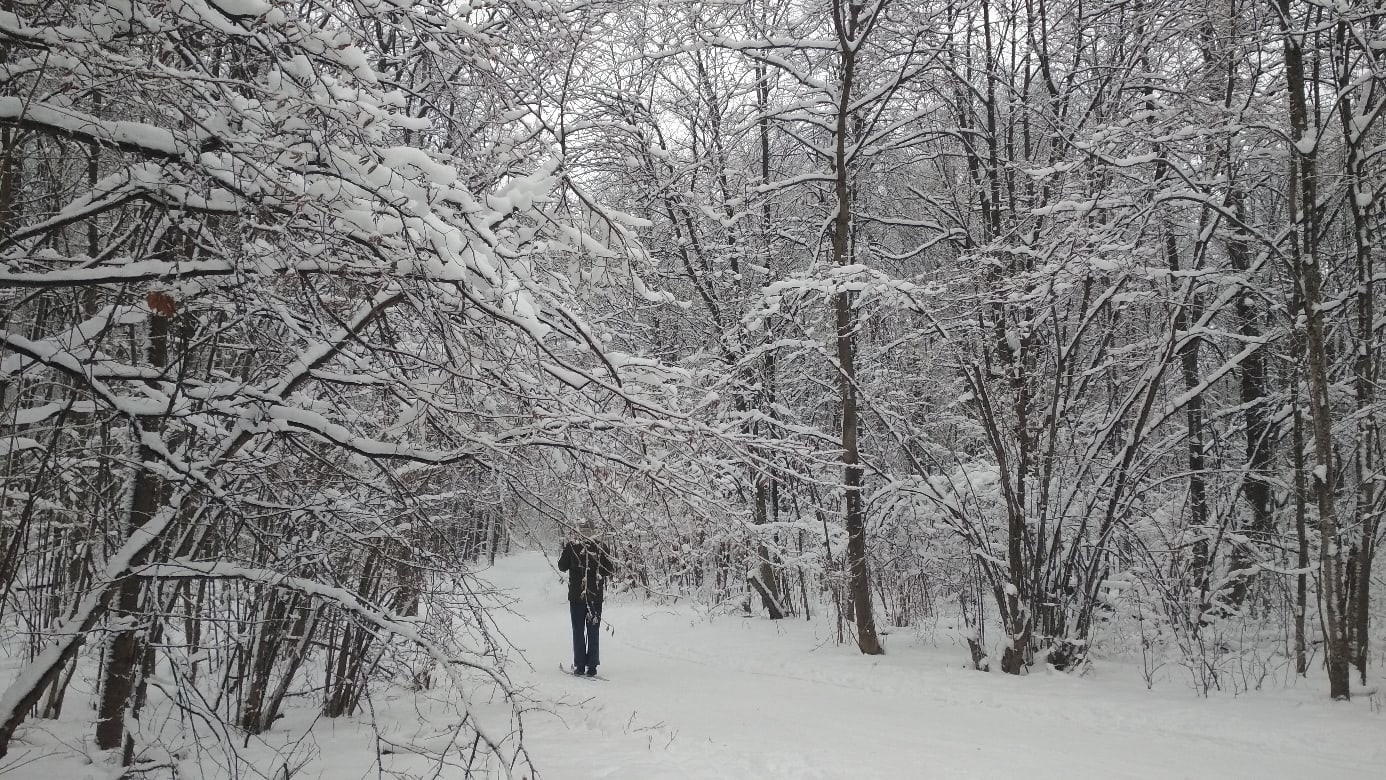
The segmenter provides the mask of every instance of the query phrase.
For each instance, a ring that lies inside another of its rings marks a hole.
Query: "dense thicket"
[[[629,582],[645,593],[761,603],[769,617],[831,615],[865,653],[884,652],[879,626],[908,627],[944,609],[963,621],[974,665],[1081,667],[1105,626],[1137,625],[1137,645],[1179,657],[1201,689],[1246,684],[1244,652],[1279,654],[1301,674],[1322,661],[1335,698],[1372,665],[1374,558],[1381,541],[1378,265],[1383,175],[1381,3],[840,0],[723,3],[200,0],[6,1],[0,8],[0,621],[16,674],[0,698],[0,756],[26,719],[57,717],[78,668],[98,669],[94,742],[136,768],[166,760],[138,718],[144,706],[175,706],[253,734],[271,727],[291,690],[309,687],[327,717],[354,713],[373,683],[446,686],[460,701],[457,759],[511,768],[524,758],[507,722],[482,724],[466,701],[478,684],[506,686],[485,613],[495,607],[468,562],[504,548],[510,535],[592,516],[607,526]]]
[[[804,574],[835,592],[864,652],[878,652],[870,608],[908,625],[945,599],[959,598],[978,666],[999,643],[1002,670],[1018,673],[1038,657],[1065,669],[1085,660],[1098,622],[1132,618],[1184,661],[1201,689],[1220,686],[1240,647],[1278,646],[1300,673],[1317,657],[1327,663],[1333,696],[1348,696],[1348,666],[1365,680],[1370,655],[1372,564],[1379,542],[1378,318],[1375,311],[1382,174],[1380,4],[1251,3],[837,2],[793,4],[761,2],[634,9],[584,64],[582,166],[608,200],[651,222],[640,236],[660,261],[666,286],[691,303],[684,316],[656,310],[640,320],[656,353],[715,376],[718,411],[763,436],[819,443],[820,464],[761,462],[729,476],[766,573],[769,614],[813,606]],[[1000,624],[1002,638],[988,643],[985,627]],[[797,588],[802,606],[779,602]]]
[[[591,207],[563,173],[542,120],[549,65],[534,53],[568,48],[561,15],[536,7],[434,3],[136,2],[12,3],[0,14],[4,91],[0,98],[0,297],[0,410],[3,414],[0,579],[6,654],[19,668],[0,698],[0,756],[26,718],[58,717],[75,671],[97,660],[95,744],[142,771],[177,762],[140,726],[143,707],[177,705],[200,739],[236,741],[212,724],[227,723],[253,735],[274,723],[288,694],[314,691],[327,718],[356,712],[373,682],[444,687],[459,698],[456,760],[512,768],[524,758],[510,722],[482,723],[467,701],[476,685],[508,687],[485,613],[494,604],[470,577],[468,561],[501,548],[522,487],[597,440],[665,412],[641,400],[647,382],[599,348],[601,330],[584,322],[582,301],[630,289],[661,302],[638,282],[639,253],[617,215]],[[598,285],[581,274],[595,262],[608,271]]]

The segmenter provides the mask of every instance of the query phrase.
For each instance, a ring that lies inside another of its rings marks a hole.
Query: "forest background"
[[[692,598],[781,618],[833,621],[839,641],[879,655],[884,633],[952,615],[974,668],[1084,670],[1105,652],[1139,657],[1149,685],[1175,678],[1201,692],[1256,689],[1322,668],[1324,696],[1348,699],[1383,661],[1376,553],[1382,540],[1381,287],[1384,7],[1381,2],[854,0],[707,2],[440,0],[2,0],[0,18],[0,617],[7,677],[0,703],[0,761],[23,723],[60,717],[72,681],[91,678],[93,745],[132,770],[159,760],[138,727],[144,707],[176,706],[228,745],[270,728],[302,685],[327,719],[356,713],[374,684],[446,690],[457,697],[468,760],[512,768],[527,758],[512,738],[520,709],[487,725],[468,697],[485,686],[509,690],[490,596],[473,571],[519,538],[553,539],[581,517],[601,524],[622,566],[622,586],[652,599]]]

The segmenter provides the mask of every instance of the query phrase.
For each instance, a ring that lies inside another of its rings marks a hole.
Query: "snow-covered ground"
[[[482,575],[514,600],[512,611],[497,616],[498,626],[515,646],[508,671],[527,699],[523,740],[542,780],[617,780],[953,778],[1335,778],[1386,778],[1386,717],[1365,698],[1341,705],[1327,701],[1321,679],[1292,688],[1204,699],[1176,681],[1146,691],[1138,669],[1102,660],[1085,676],[1039,671],[1022,678],[965,669],[966,649],[905,630],[888,637],[888,656],[867,658],[830,640],[831,620],[778,622],[708,611],[682,602],[666,607],[615,594],[606,604],[602,671],[607,681],[579,679],[559,672],[570,656],[566,587],[550,558],[531,552],[504,559]],[[180,778],[235,776],[316,780],[398,777],[456,780],[470,776],[454,757],[442,765],[420,754],[454,744],[457,713],[439,699],[400,691],[377,691],[357,718],[318,719],[309,696],[263,737],[246,741],[242,754],[256,765],[232,772],[214,744],[193,743],[177,717],[149,718],[140,727],[179,754]],[[5,780],[108,780],[119,774],[102,756],[94,763],[80,759],[90,740],[89,686],[78,682],[62,722],[29,721],[0,767]],[[483,690],[475,696],[482,713],[502,717],[506,707]]]
[[[1386,778],[1386,714],[1373,713],[1367,700],[1338,705],[1327,701],[1321,685],[1204,700],[1175,682],[1148,692],[1135,669],[1102,667],[1084,677],[1046,671],[1019,677],[965,670],[966,649],[929,643],[906,631],[890,637],[885,657],[866,657],[826,639],[830,621],[779,621],[723,615],[709,619],[700,610],[610,599],[602,648],[604,683],[560,675],[557,667],[570,655],[567,610],[563,585],[544,557],[530,552],[501,562],[485,576],[518,597],[517,611],[500,623],[533,668],[512,670],[515,678],[552,703],[554,714],[530,713],[526,741],[544,776],[555,780],[663,778],[1065,778]]]

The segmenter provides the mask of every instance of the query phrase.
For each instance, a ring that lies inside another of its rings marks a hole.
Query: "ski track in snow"
[[[558,673],[556,665],[570,661],[568,614],[561,578],[542,554],[526,553],[500,562],[482,575],[517,599],[514,613],[499,617],[500,627],[524,655],[511,674],[537,701],[547,701],[553,713],[530,711],[525,740],[543,778],[555,780],[662,778],[801,778],[807,780],[885,778],[1227,778],[1386,778],[1386,715],[1371,712],[1366,702],[1332,704],[1314,680],[1297,689],[1202,699],[1176,681],[1146,692],[1136,669],[1102,662],[1088,678],[1042,671],[1021,678],[962,669],[966,649],[929,645],[906,630],[888,638],[888,656],[866,657],[815,634],[831,630],[831,620],[780,621],[724,615],[711,618],[689,606],[661,607],[619,595],[609,598],[604,614],[602,674],[610,681],[594,683]]]

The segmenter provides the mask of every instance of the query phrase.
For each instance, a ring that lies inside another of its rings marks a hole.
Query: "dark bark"
[[[299,617],[289,637],[296,642],[295,647],[289,652],[286,665],[276,686],[271,693],[263,710],[262,725],[267,729],[277,719],[290,686],[301,665],[307,658],[317,626],[322,607],[304,604],[299,611]]]
[[[1308,535],[1308,493],[1304,460],[1305,446],[1303,415],[1298,389],[1299,381],[1298,370],[1291,375],[1290,396],[1292,411],[1293,483],[1294,489],[1297,573],[1295,580],[1294,625],[1296,673],[1303,676],[1308,672],[1307,612],[1308,570],[1310,563],[1310,553]],[[1291,307],[1292,316],[1300,310],[1297,304]],[[1297,346],[1303,339],[1297,335],[1294,340]],[[1301,354],[1303,350],[1296,350],[1296,354]]]
[[[1344,577],[1335,489],[1338,479],[1332,440],[1333,411],[1330,396],[1330,357],[1327,343],[1321,263],[1324,257],[1319,244],[1319,214],[1317,156],[1310,128],[1309,92],[1300,33],[1292,28],[1289,0],[1277,0],[1284,28],[1282,39],[1289,103],[1291,152],[1288,206],[1293,223],[1291,267],[1303,312],[1308,401],[1313,448],[1312,491],[1318,515],[1321,612],[1325,630],[1325,660],[1332,699],[1350,698],[1348,625],[1344,613]]]
[[[126,575],[116,585],[111,618],[122,624],[110,642],[103,671],[95,734],[96,746],[104,751],[122,747],[126,732],[125,719],[144,659],[144,627],[138,625],[144,591],[144,580]],[[130,508],[125,535],[126,539],[138,532],[151,520],[166,496],[165,481],[147,465],[158,461],[158,454],[143,442],[144,427],[159,430],[158,417],[141,422],[132,422],[134,439],[138,442],[136,471],[132,482]],[[170,328],[168,316],[152,316],[149,321],[147,357],[150,365],[161,368],[168,364]],[[143,553],[130,563],[136,567],[146,561]]]
[[[1245,434],[1244,448],[1246,475],[1241,484],[1243,496],[1252,514],[1244,530],[1245,535],[1255,543],[1268,544],[1274,531],[1274,498],[1271,476],[1275,431],[1269,399],[1268,380],[1265,357],[1261,349],[1248,354],[1240,366],[1239,388]],[[1261,317],[1249,294],[1242,294],[1234,300],[1234,312],[1239,334],[1249,342],[1262,337]],[[1251,251],[1239,227],[1226,241],[1229,263],[1236,272],[1245,273],[1251,269]],[[1245,224],[1247,217],[1243,195],[1235,191],[1228,197],[1239,224]],[[1227,596],[1229,603],[1239,605],[1245,598],[1247,579],[1239,576]],[[1251,563],[1249,552],[1237,546],[1230,557],[1235,570],[1243,570]]]
[[[750,578],[752,586],[760,596],[770,619],[777,620],[786,616],[776,575],[770,559],[770,553],[764,541],[758,541],[757,546],[758,561],[755,576]],[[769,478],[762,474],[756,474],[755,479],[755,496],[754,513],[755,523],[759,526],[765,526],[769,521]]]
[[[1338,22],[1335,31],[1335,47],[1339,61],[1337,77],[1338,93],[1337,110],[1341,132],[1347,141],[1344,161],[1356,278],[1355,307],[1356,348],[1352,368],[1355,401],[1353,466],[1356,485],[1355,506],[1356,534],[1348,552],[1348,574],[1344,596],[1350,656],[1362,682],[1366,684],[1370,636],[1370,594],[1377,520],[1376,445],[1378,419],[1375,410],[1375,390],[1377,379],[1377,352],[1375,338],[1374,274],[1372,256],[1373,243],[1368,207],[1358,196],[1371,193],[1374,187],[1364,157],[1365,128],[1358,128],[1356,116],[1375,107],[1367,105],[1355,106],[1353,83],[1357,77],[1350,62],[1351,40],[1347,22]]]
[[[842,454],[845,526],[848,536],[846,557],[849,593],[861,652],[871,655],[884,653],[876,631],[872,606],[864,510],[861,493],[864,475],[859,446],[860,415],[855,360],[856,317],[851,293],[842,289],[833,296]],[[857,52],[863,25],[861,3],[835,0],[833,10],[839,46],[840,81],[834,132],[834,190],[836,209],[831,225],[831,248],[834,264],[840,267],[852,263],[850,244],[852,224],[851,162],[847,151],[852,119],[851,97],[854,85]]]

